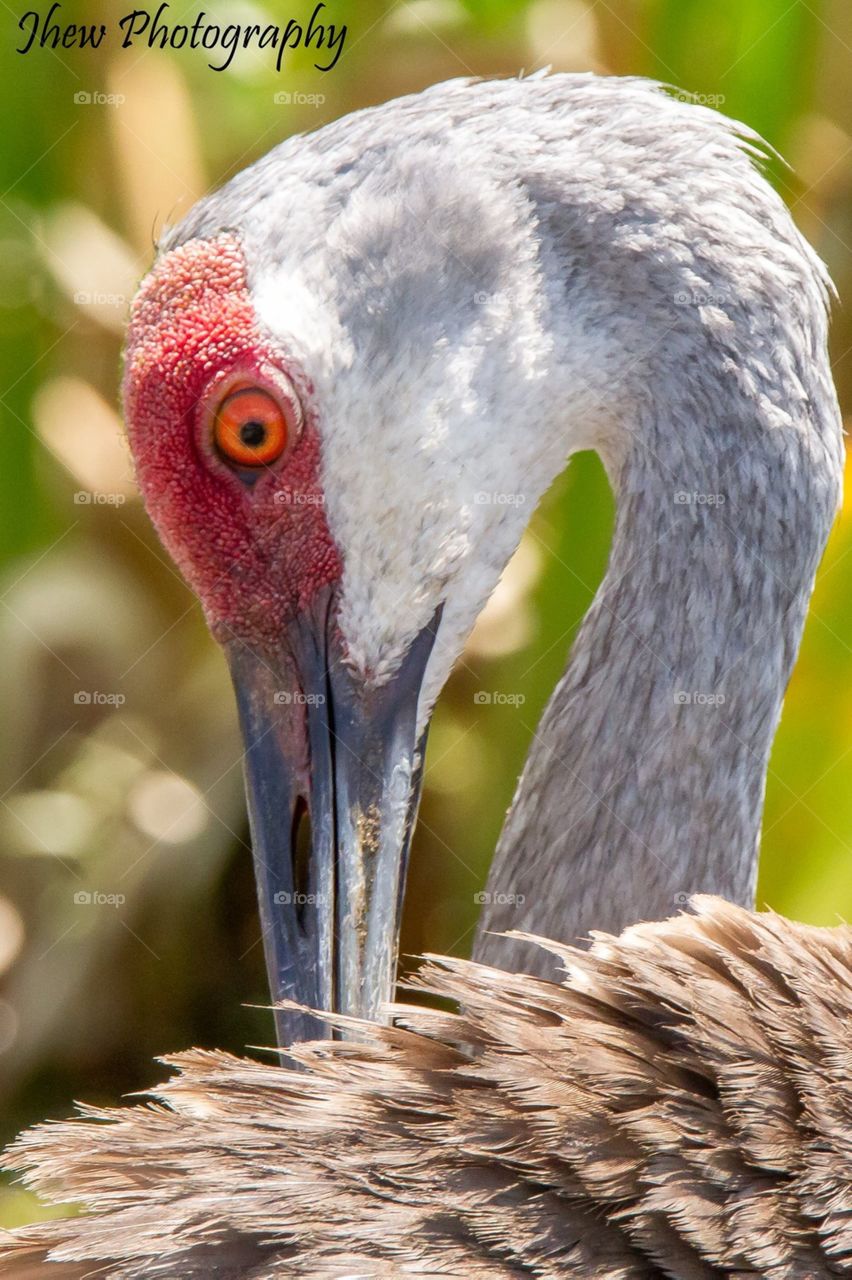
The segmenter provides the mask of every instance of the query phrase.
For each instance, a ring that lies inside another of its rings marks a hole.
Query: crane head
[[[417,699],[435,628],[427,625],[390,677],[375,682],[353,669],[336,614],[343,562],[325,516],[318,414],[310,378],[259,326],[247,287],[244,256],[235,236],[223,235],[178,247],[153,270],[136,299],[126,352],[125,401],[130,438],[148,508],[164,543],[201,599],[212,633],[224,648],[235,684],[245,744],[245,765],[262,923],[272,995],[316,1009],[376,1016],[392,984],[407,841],[419,793]],[[306,1012],[279,1012],[278,1035],[283,1042],[321,1032],[321,1025]]]
[[[788,303],[791,343],[823,305],[818,273],[737,134],[716,113],[670,98],[649,82],[562,75],[522,81],[448,84],[335,122],[313,135],[291,138],[198,205],[161,243],[159,257],[133,305],[125,367],[126,418],[143,497],[163,541],[199,598],[230,666],[239,705],[262,925],[273,995],[313,1008],[376,1018],[392,990],[407,851],[417,803],[425,734],[435,699],[540,497],[575,449],[596,447],[614,476],[650,430],[645,457],[657,458],[655,406],[670,396],[677,475],[704,442],[695,405],[715,405],[721,420],[736,419],[753,383],[730,378],[730,343],[764,375],[764,328]],[[321,1030],[307,1014],[279,1013],[281,1041]]]
[[[541,330],[523,215],[484,174],[471,182],[431,144],[387,148],[384,163],[368,167],[352,191],[328,192],[322,209],[299,164],[278,165],[275,184],[292,216],[270,209],[262,227],[252,198],[223,213],[210,205],[166,244],[134,303],[126,350],[124,392],[128,432],[146,505],[163,542],[199,598],[232,671],[245,745],[245,771],[267,964],[273,996],[313,1008],[376,1017],[392,993],[407,850],[419,795],[422,754],[431,706],[478,612],[519,539],[539,472],[542,487],[558,467],[535,436],[513,452],[500,446],[529,407],[549,344]],[[323,1029],[310,1015],[284,1010],[277,1015],[280,1040],[309,1037]],[[518,495],[518,471],[528,454],[525,493]],[[524,318],[511,317],[527,296]]]

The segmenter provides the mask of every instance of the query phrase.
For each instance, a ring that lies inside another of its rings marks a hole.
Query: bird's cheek
[[[306,609],[319,591],[336,583],[341,576],[341,560],[322,513],[318,508],[310,506],[293,506],[275,518],[273,544],[265,543],[270,552],[268,578],[283,598],[288,622],[300,612]]]
[[[219,643],[227,645],[236,639],[277,669],[287,628],[308,606],[318,590],[339,577],[339,561],[322,528],[313,522],[280,512],[273,526],[257,512],[250,513],[238,539],[234,538],[236,520],[232,521],[226,545],[218,542],[211,546],[196,542],[196,556],[187,577],[202,601],[210,629]]]
[[[266,562],[268,583],[286,599],[287,621],[309,605],[319,591],[337,582],[342,573],[342,561],[327,522],[322,492],[318,479],[319,468],[317,442],[303,440],[297,453],[287,461],[274,481],[272,477],[248,501],[253,536],[258,555]]]

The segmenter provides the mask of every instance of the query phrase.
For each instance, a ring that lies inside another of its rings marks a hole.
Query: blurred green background
[[[515,0],[330,1],[325,17],[349,26],[344,57],[323,76],[301,52],[278,78],[268,58],[237,57],[228,73],[212,73],[200,52],[121,51],[115,38],[99,50],[15,53],[17,16],[6,8],[0,84],[5,128],[0,226],[0,332],[2,336],[0,467],[0,715],[0,1139],[36,1119],[67,1114],[73,1098],[108,1103],[163,1076],[152,1055],[196,1044],[241,1049],[273,1039],[269,1015],[245,1005],[267,999],[243,803],[235,717],[223,661],[206,633],[198,607],[166,561],[136,496],[117,409],[120,349],[128,299],[151,259],[153,238],[203,194],[292,132],[313,129],[346,112],[457,75],[508,74],[540,67],[651,75],[687,90],[756,128],[791,162],[771,170],[802,228],[828,262],[842,299],[852,293],[852,11],[846,0]],[[613,505],[597,460],[581,456],[553,489],[480,622],[439,706],[433,728],[404,929],[403,951],[467,951],[476,914],[475,901],[537,717],[565,661],[569,642],[604,570]],[[760,899],[797,918],[824,923],[852,917],[852,517],[844,518],[832,536],[772,761],[765,823]],[[270,21],[307,16],[313,5],[218,0],[206,9],[211,20]],[[852,404],[852,313],[840,307],[832,330],[840,399]],[[118,0],[63,4],[63,20],[114,23],[129,6]],[[29,1196],[9,1187],[0,1193],[0,1222],[13,1225],[39,1212]],[[523,692],[523,706],[477,706],[474,690],[503,687]]]

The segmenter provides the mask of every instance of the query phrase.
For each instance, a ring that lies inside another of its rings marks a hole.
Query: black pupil
[[[249,420],[240,426],[240,439],[243,444],[250,448],[257,448],[264,444],[267,434],[267,429],[263,422],[256,420]]]

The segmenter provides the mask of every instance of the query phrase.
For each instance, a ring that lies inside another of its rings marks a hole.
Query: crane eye
[[[228,461],[242,467],[257,468],[271,465],[283,454],[288,442],[288,423],[282,408],[274,396],[264,389],[254,386],[245,386],[232,391],[223,398],[216,412],[213,425],[213,436],[217,450]]]

